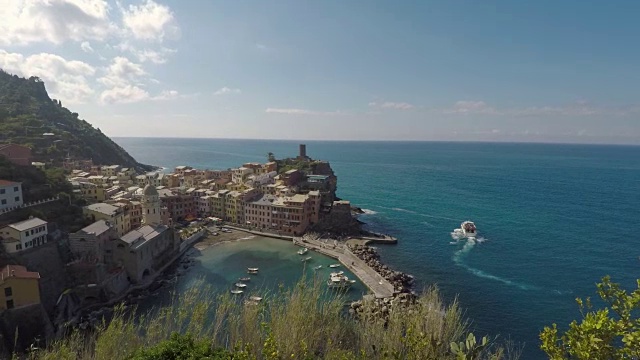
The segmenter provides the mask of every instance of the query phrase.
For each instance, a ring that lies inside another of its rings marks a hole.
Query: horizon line
[[[620,143],[598,142],[580,142],[544,141],[527,141],[505,140],[412,140],[376,139],[301,139],[255,138],[242,138],[204,137],[192,137],[170,136],[109,136],[110,138],[133,139],[171,139],[194,140],[228,140],[263,141],[269,141],[292,142],[296,143],[303,142],[373,142],[382,143],[386,142],[391,143],[472,143],[499,144],[522,144],[555,145],[582,145],[605,146],[625,146],[636,147],[640,146],[640,140],[635,143]]]

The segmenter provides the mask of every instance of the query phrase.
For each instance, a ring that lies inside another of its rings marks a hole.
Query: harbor
[[[387,280],[365,262],[351,252],[345,242],[340,242],[336,240],[326,239],[320,239],[316,236],[310,235],[304,235],[301,237],[293,237],[250,230],[239,227],[227,226],[232,229],[255,235],[275,238],[292,241],[294,245],[297,245],[309,249],[338,260],[341,264],[354,274],[374,295],[377,298],[386,298],[394,296],[394,286]],[[372,238],[358,239],[363,241],[369,241],[374,240],[381,241],[385,241],[392,244],[398,241],[394,238],[386,238],[388,239],[382,238]]]

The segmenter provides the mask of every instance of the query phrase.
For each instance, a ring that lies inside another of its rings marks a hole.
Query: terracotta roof
[[[39,272],[33,272],[27,271],[26,267],[18,265],[8,265],[1,269],[1,279],[3,280],[12,277],[26,279],[39,279],[40,277]]]
[[[0,179],[0,186],[8,186],[21,184],[18,182],[16,182],[8,180],[4,180]]]

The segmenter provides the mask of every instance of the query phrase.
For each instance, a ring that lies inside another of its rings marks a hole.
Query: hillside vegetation
[[[93,159],[95,164],[118,164],[144,171],[152,170],[151,166],[140,164],[122,148],[101,132],[86,121],[79,118],[78,114],[63,107],[61,102],[50,98],[42,81],[36,77],[31,77],[27,79],[12,75],[0,69],[0,143],[14,143],[31,147],[33,156],[35,161],[45,161],[59,166],[67,155],[80,159]],[[44,136],[43,133],[51,133],[54,135]]]

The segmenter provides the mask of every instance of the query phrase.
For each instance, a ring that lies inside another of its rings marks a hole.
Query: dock
[[[356,256],[343,244],[332,245],[319,240],[306,239],[304,240],[300,237],[295,237],[251,230],[236,226],[230,225],[224,225],[228,228],[256,235],[281,239],[291,241],[296,245],[303,246],[322,254],[336,259],[345,267],[360,279],[361,282],[373,293],[376,298],[385,298],[392,297],[394,293],[394,286],[376,271]],[[385,238],[358,238],[368,242],[373,241],[377,242],[394,244],[398,241],[394,238],[389,237]]]

